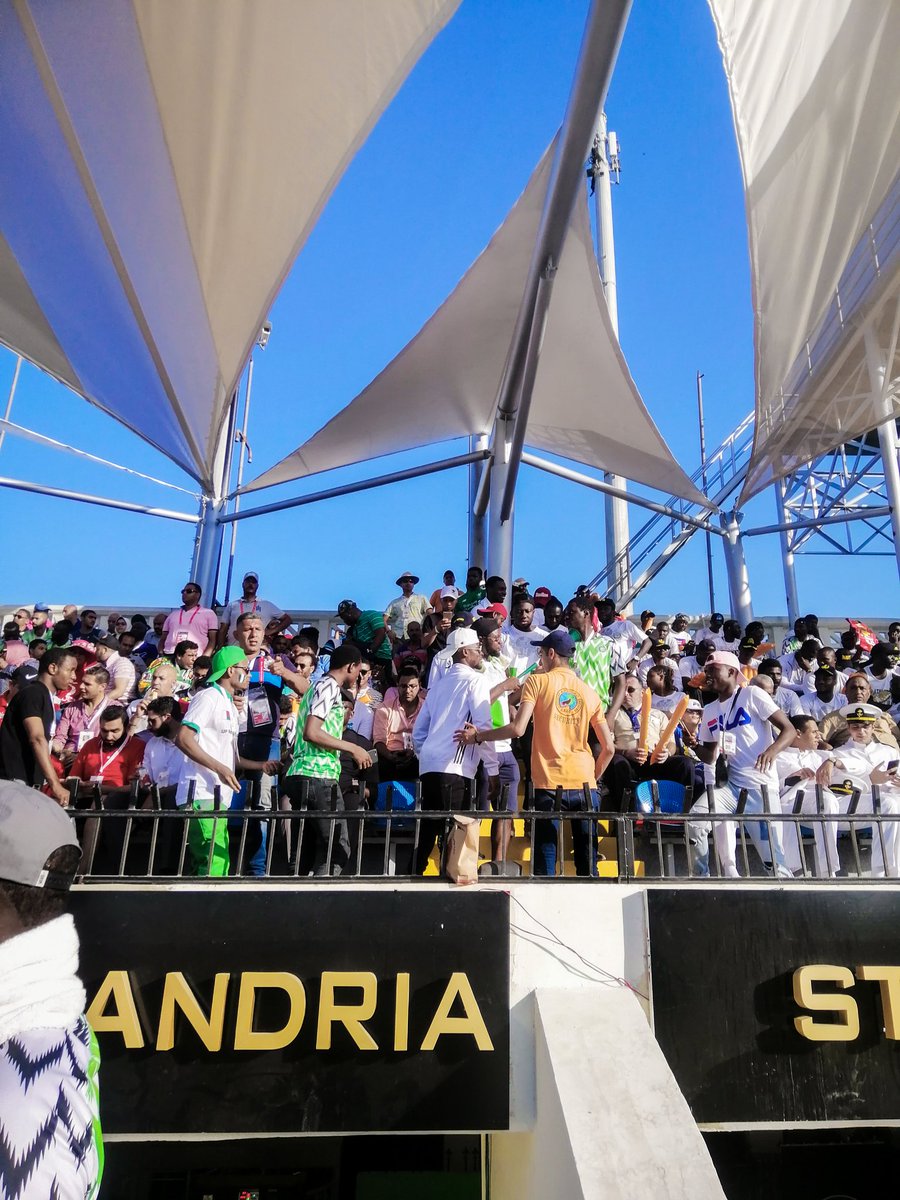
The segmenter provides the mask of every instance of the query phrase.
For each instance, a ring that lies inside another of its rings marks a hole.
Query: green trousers
[[[229,871],[228,824],[227,811],[223,809],[215,818],[195,818],[189,820],[188,843],[191,856],[191,871],[194,876],[227,876]],[[194,811],[209,810],[213,805],[213,800],[197,800],[194,804]]]

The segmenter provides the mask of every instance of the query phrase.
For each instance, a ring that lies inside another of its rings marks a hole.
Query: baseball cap
[[[463,627],[452,630],[447,639],[446,647],[452,656],[461,649],[467,647],[479,646],[479,639],[477,634],[472,627],[467,628]]]
[[[232,667],[247,661],[247,653],[237,646],[227,646],[220,649],[213,655],[210,672],[205,682],[210,683],[217,681]]]
[[[443,599],[448,597],[456,599],[458,596],[458,590],[454,587],[448,586],[441,589],[440,594],[440,598]]]
[[[843,707],[839,710],[840,714],[848,723],[859,724],[872,724],[882,715],[880,709],[873,705],[867,704],[851,704]]]
[[[756,650],[758,645],[756,639],[752,637],[744,637],[739,643],[739,649],[744,650]]]
[[[32,665],[27,663],[23,663],[13,671],[10,677],[11,681],[22,687],[34,682],[38,676],[38,669]]]
[[[246,572],[243,577],[243,582],[251,578],[259,582],[259,574],[255,571],[251,570]]]
[[[560,657],[571,658],[575,653],[576,645],[569,633],[560,628],[553,631],[541,640],[534,643],[540,648],[546,650],[553,649]]]
[[[74,876],[44,869],[47,859],[57,850],[65,846],[79,847],[72,821],[55,801],[19,781],[0,781],[0,878],[6,881],[34,887],[68,890]]]
[[[118,651],[119,647],[118,639],[112,634],[108,633],[94,636],[93,633],[91,639],[94,645],[101,645],[112,650]]]
[[[685,711],[693,711],[702,712],[702,704],[695,698],[689,698]]]
[[[517,588],[527,588],[529,585],[528,581],[523,577],[518,577],[512,581],[512,587]]]
[[[742,666],[739,660],[735,654],[730,652],[717,650],[712,653],[706,661],[705,666],[714,665],[721,665],[735,670],[741,672]]]
[[[495,602],[482,607],[477,610],[479,616],[495,616],[503,620],[508,619],[508,609],[502,604]]]
[[[724,615],[720,612],[715,612],[711,614],[711,620],[717,620],[724,623]]]
[[[337,607],[337,611],[338,615],[342,615],[346,610],[358,607],[355,601],[350,599],[343,599]]]
[[[50,610],[48,605],[44,603],[36,603],[33,607],[33,612],[49,612]]]
[[[533,597],[535,605],[539,607],[543,608],[546,603],[550,599],[552,594],[549,588],[545,587],[540,587],[535,590]]]

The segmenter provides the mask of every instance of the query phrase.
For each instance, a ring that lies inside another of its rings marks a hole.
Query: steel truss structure
[[[883,462],[877,436],[871,433],[862,438],[852,440],[830,454],[788,476],[781,489],[786,522],[793,527],[787,531],[787,549],[792,554],[836,554],[892,556],[894,552],[890,513]],[[837,522],[833,519],[840,514],[847,520]]]

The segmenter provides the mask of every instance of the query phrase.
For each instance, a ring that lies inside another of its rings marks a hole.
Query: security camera
[[[271,322],[267,321],[261,327],[257,340],[257,344],[261,350],[265,349],[272,331],[272,326]]]

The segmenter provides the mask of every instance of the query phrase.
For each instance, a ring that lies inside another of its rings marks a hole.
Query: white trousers
[[[774,867],[775,874],[781,877],[792,877],[793,873],[786,863],[782,835],[781,822],[774,821],[767,823],[756,820],[745,820],[744,826],[763,862]],[[712,830],[722,876],[740,877],[736,862],[736,839],[738,822],[729,820],[719,821],[703,821],[697,830],[697,835]],[[709,791],[703,792],[692,807],[691,813],[708,813],[713,818],[716,813],[735,814],[742,787],[730,782],[712,789],[712,810],[709,801]],[[701,837],[692,865],[693,873],[701,875],[709,875],[708,856],[708,845],[705,837]],[[746,815],[759,814],[766,812],[761,789],[747,789]],[[768,794],[769,812],[781,811],[774,790]],[[690,839],[692,851],[697,844],[693,835]]]

